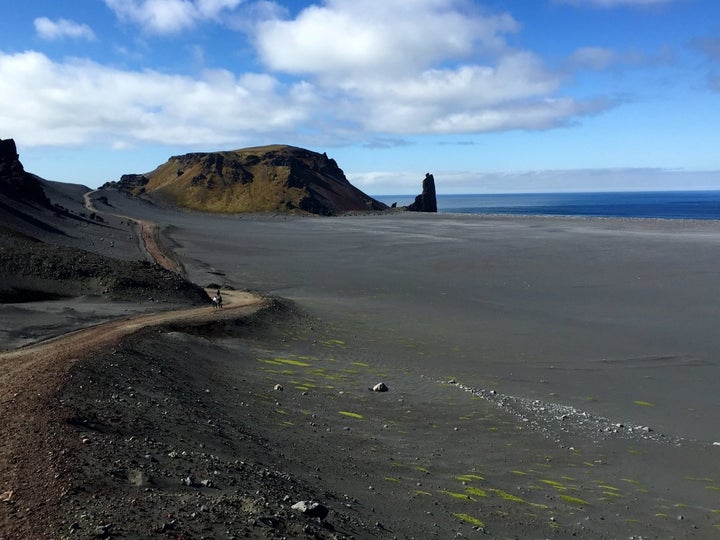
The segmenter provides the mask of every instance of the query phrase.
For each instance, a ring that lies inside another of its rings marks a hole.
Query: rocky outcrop
[[[422,184],[422,193],[416,197],[414,203],[413,203],[405,208],[409,211],[422,212],[437,212],[437,202],[434,176],[427,172]]]
[[[29,204],[38,204],[45,207],[50,207],[50,202],[45,193],[39,179],[35,176],[27,173],[19,159],[15,142],[13,139],[0,140],[0,195],[17,202]]]
[[[103,187],[120,189],[134,196],[143,195],[182,207],[204,211],[230,213],[253,212],[271,212],[330,215],[347,212],[385,210],[387,206],[367,195],[351,184],[335,161],[326,155],[291,146],[274,145],[230,151],[186,154],[171,157],[167,162],[151,172],[139,175],[124,175],[119,182],[108,183]]]

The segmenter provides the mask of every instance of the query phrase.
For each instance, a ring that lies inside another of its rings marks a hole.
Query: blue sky
[[[47,179],[96,186],[125,174],[148,172],[175,154],[281,143],[308,148],[334,157],[352,183],[371,194],[417,194],[426,171],[434,173],[439,193],[462,193],[674,189],[720,189],[720,1],[704,0],[331,0],[281,2],[244,0],[28,0],[3,4],[0,20],[0,138],[15,138],[25,169]]]

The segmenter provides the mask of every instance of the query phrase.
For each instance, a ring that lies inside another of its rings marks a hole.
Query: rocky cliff
[[[253,212],[276,212],[332,215],[346,212],[384,210],[387,206],[365,194],[350,183],[335,161],[326,155],[291,146],[275,145],[211,153],[191,153],[173,157],[150,173],[126,175],[119,180],[102,187],[115,187],[134,195],[145,195],[182,207],[205,211],[230,213]]]
[[[50,202],[45,194],[39,179],[35,176],[26,172],[19,158],[15,142],[13,139],[0,140],[0,195],[7,203],[11,201],[29,204],[36,204],[45,207],[50,207]]]

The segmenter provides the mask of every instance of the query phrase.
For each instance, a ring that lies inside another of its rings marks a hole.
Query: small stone
[[[100,525],[94,528],[94,536],[98,537],[99,538],[106,538],[110,536],[110,531],[111,525],[109,524],[105,524],[107,525]]]
[[[372,387],[372,391],[377,392],[387,392],[389,389],[385,383],[381,382]]]
[[[195,484],[194,478],[192,476],[188,476],[184,478],[181,481],[182,484],[189,487],[194,486]]]
[[[310,517],[317,518],[323,521],[329,512],[329,509],[323,505],[314,501],[300,501],[291,506],[292,509]]]
[[[284,389],[282,385],[278,384],[277,383],[274,387],[274,390],[277,391],[283,391]]]

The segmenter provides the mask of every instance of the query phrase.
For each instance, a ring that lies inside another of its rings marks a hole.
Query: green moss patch
[[[479,519],[464,513],[453,513],[453,517],[454,516],[477,527],[485,527],[485,524]]]
[[[560,498],[567,503],[582,506],[589,506],[590,504],[586,501],[580,498],[567,495],[560,495]]]

